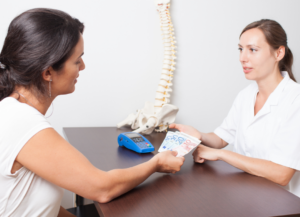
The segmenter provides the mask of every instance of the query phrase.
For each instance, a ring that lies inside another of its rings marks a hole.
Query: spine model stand
[[[131,114],[124,120],[117,125],[118,128],[128,125],[138,133],[151,134],[154,130],[158,132],[165,131],[168,127],[169,124],[174,123],[178,110],[178,108],[170,103],[170,96],[172,84],[173,74],[175,67],[176,62],[175,61],[176,57],[175,55],[176,43],[174,34],[174,30],[169,10],[170,6],[170,0],[155,0],[155,4],[159,13],[161,28],[163,34],[164,54],[163,67],[162,71],[161,76],[157,90],[154,104],[150,102],[146,102],[144,108],[137,110],[137,112]]]
[[[161,4],[157,5],[159,13],[164,45],[164,54],[163,69],[161,75],[161,80],[160,80],[156,95],[155,104],[154,104],[156,108],[161,108],[165,104],[170,103],[170,92],[172,92],[171,86],[172,86],[173,73],[175,69],[175,64],[176,64],[175,60],[176,58],[175,54],[176,44],[173,25],[171,21],[170,13],[169,11],[170,3],[166,4]]]

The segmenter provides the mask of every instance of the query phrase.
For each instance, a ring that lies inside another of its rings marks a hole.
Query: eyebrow
[[[249,44],[245,46],[248,47],[254,46],[260,48],[260,47],[254,44]],[[242,45],[238,44],[238,46],[243,47]]]
[[[84,52],[78,57],[78,58],[82,57],[84,54]]]

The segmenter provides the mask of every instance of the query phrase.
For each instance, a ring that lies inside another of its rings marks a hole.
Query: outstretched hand
[[[219,160],[220,149],[216,149],[205,146],[200,144],[195,150],[192,155],[193,155],[194,161],[197,163],[202,163],[206,160],[214,161]]]
[[[201,134],[198,130],[191,126],[179,124],[173,123],[174,124],[170,124],[169,127],[171,129],[175,129],[179,130],[179,131],[187,134],[197,138],[201,140]]]
[[[157,172],[172,173],[174,174],[175,173],[179,171],[185,160],[185,158],[183,157],[176,157],[177,153],[176,151],[165,151],[160,153],[159,153],[155,156],[157,160]]]

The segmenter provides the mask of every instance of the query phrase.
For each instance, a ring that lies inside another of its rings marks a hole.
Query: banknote
[[[175,142],[173,138],[173,135],[176,133],[169,131],[168,132],[165,138],[158,151],[159,152],[170,150],[168,148],[174,144]]]
[[[183,135],[179,132],[176,132],[176,133],[173,137],[175,141],[172,145],[168,147],[168,150],[172,150],[177,147],[184,143],[188,138]]]
[[[181,135],[176,132],[168,131],[168,132],[163,142],[158,151],[159,152],[170,150],[171,150],[176,147],[183,143],[183,139]]]
[[[202,142],[198,139],[185,133],[177,131],[175,132],[168,131],[167,135],[166,135],[165,139],[162,144],[158,151],[159,152],[170,150],[174,150],[178,152],[178,155],[176,156],[183,156],[187,154],[201,143]]]
[[[181,134],[188,138],[192,141],[196,143],[199,143],[200,145],[201,141],[195,137],[192,136],[183,132],[181,132]]]
[[[178,157],[183,156],[187,154],[191,151],[200,144],[198,142],[198,144],[188,139],[182,144],[183,145],[177,146],[177,147],[173,149],[173,151],[177,151],[178,153],[176,157]]]

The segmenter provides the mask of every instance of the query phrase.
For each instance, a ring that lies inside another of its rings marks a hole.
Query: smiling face
[[[261,30],[257,28],[252,29],[248,30],[241,35],[239,44],[240,56],[240,61],[242,65],[244,73],[246,78],[250,80],[254,80],[258,81],[264,79],[272,74],[277,71],[278,66],[278,62],[277,53],[267,42],[264,34]]]
[[[53,96],[68,94],[74,92],[75,88],[75,84],[77,83],[77,79],[80,71],[85,69],[85,65],[82,56],[84,52],[84,43],[82,35],[80,33],[80,38],[77,44],[74,49],[73,53],[65,63],[63,68],[58,72],[54,73],[51,73],[52,83],[51,87]]]

